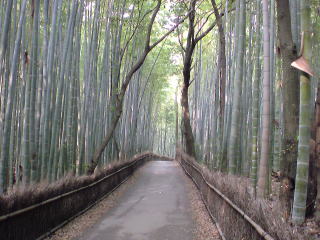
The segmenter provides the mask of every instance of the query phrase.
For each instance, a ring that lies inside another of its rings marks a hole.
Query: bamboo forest
[[[225,240],[281,240],[320,239],[320,2],[316,0],[0,0],[0,240],[24,239],[143,240]]]

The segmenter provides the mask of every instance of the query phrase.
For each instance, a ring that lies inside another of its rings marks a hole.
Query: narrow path
[[[116,206],[109,211],[91,228],[79,239],[84,240],[100,240],[104,239],[117,240],[182,240],[193,240],[196,224],[193,219],[191,205],[188,195],[188,187],[181,169],[175,162],[159,161],[154,161],[148,163],[141,171],[134,184],[120,197]]]

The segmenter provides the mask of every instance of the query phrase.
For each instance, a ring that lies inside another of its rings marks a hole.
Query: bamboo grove
[[[25,187],[42,181],[53,182],[68,175],[90,174],[114,160],[127,158],[147,150],[174,157],[176,146],[182,145],[187,153],[213,170],[251,178],[252,197],[264,198],[275,192],[283,207],[285,220],[291,218],[297,223],[304,222],[306,211],[313,212],[317,195],[317,178],[319,174],[320,113],[318,84],[319,70],[319,36],[320,20],[318,3],[314,0],[162,0],[28,0],[1,0],[0,5],[0,189],[4,193],[15,187]],[[280,189],[272,189],[272,175],[280,179]]]
[[[154,31],[161,27],[161,23],[151,23],[150,16],[158,13],[154,3],[119,1],[93,1],[81,0],[65,1],[61,0],[51,1],[47,0],[23,1],[4,0],[0,2],[1,69],[0,79],[1,103],[0,131],[1,141],[1,191],[5,191],[13,186],[25,186],[42,180],[52,182],[68,174],[79,175],[86,173],[94,153],[107,134],[117,114],[116,103],[123,84],[126,80],[128,92],[122,99],[121,113],[122,117],[113,129],[112,136],[99,159],[100,167],[116,159],[125,159],[137,153],[155,148],[162,152],[162,145],[157,144],[160,135],[165,133],[164,128],[167,121],[159,115],[158,108],[164,111],[167,106],[162,103],[164,92],[168,84],[165,78],[173,69],[167,68],[168,73],[162,73],[156,68],[156,64],[167,64],[168,59],[158,55],[169,51],[159,39],[152,38],[155,47],[159,44],[159,48],[152,52],[142,67],[131,73],[132,84],[125,79],[145,50],[144,43],[148,37],[146,31],[148,27]],[[175,140],[168,134],[166,146]],[[168,148],[172,155],[174,150]]]
[[[201,42],[194,44],[193,64],[190,69],[192,82],[183,77],[182,90],[186,85],[189,90],[189,96],[185,97],[189,102],[188,110],[182,105],[182,141],[188,154],[203,162],[213,170],[247,177],[251,179],[253,196],[264,198],[273,194],[279,197],[282,206],[284,219],[291,219],[297,223],[303,223],[306,214],[314,213],[317,193],[317,175],[319,175],[318,132],[319,121],[318,96],[319,57],[315,53],[319,52],[319,10],[316,1],[278,0],[262,1],[258,0],[218,1],[206,2],[211,14],[216,16],[212,21],[216,25]],[[200,6],[195,12],[196,20],[191,19],[185,29],[195,28],[194,32],[204,31],[198,23],[207,20]],[[280,188],[272,189],[271,175],[280,179]],[[187,53],[187,48],[180,45],[183,52]],[[190,144],[194,146],[195,152],[189,149]],[[191,128],[184,124],[187,118]]]

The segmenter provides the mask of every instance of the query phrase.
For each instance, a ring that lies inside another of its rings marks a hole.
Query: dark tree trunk
[[[282,154],[283,154],[280,166],[280,178],[281,182],[280,189],[280,199],[284,213],[284,218],[289,219],[290,215],[292,202],[293,198],[294,182],[296,168],[297,152],[298,117],[299,111],[299,81],[297,71],[292,68],[291,63],[297,58],[296,48],[293,42],[291,28],[291,18],[289,8],[289,0],[277,0],[277,11],[278,31],[279,45],[278,49],[282,62],[283,71],[282,80],[283,116],[284,124],[283,135]]]
[[[183,134],[185,139],[186,151],[187,154],[193,157],[196,157],[195,146],[194,142],[194,138],[190,122],[190,116],[188,98],[188,89],[189,85],[186,85],[184,82],[182,89],[181,103],[182,107],[182,119],[184,127],[183,128]]]
[[[194,31],[195,11],[195,6],[196,2],[195,0],[190,3],[189,26],[187,39],[187,43],[185,49],[184,48],[185,53],[183,65],[183,82],[181,100],[182,112],[183,132],[185,143],[186,150],[187,154],[195,158],[196,156],[195,147],[195,143],[190,120],[189,104],[188,99],[188,91],[190,84],[191,69],[193,52],[195,47],[194,36],[195,35]]]
[[[195,143],[190,120],[190,116],[188,98],[188,90],[191,83],[191,74],[192,56],[195,48],[198,42],[210,32],[216,24],[216,22],[210,25],[207,29],[203,31],[201,35],[197,36],[200,31],[195,35],[195,19],[196,1],[198,0],[194,0],[190,2],[189,13],[188,17],[189,19],[188,31],[186,47],[182,49],[184,51],[183,74],[183,81],[181,101],[182,111],[182,119],[183,127],[182,134],[185,142],[186,150],[187,154],[195,158],[196,158]]]

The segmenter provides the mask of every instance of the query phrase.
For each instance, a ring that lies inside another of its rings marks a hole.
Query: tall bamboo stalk
[[[301,61],[305,61],[306,66],[302,66],[303,68],[300,75],[300,100],[299,123],[298,155],[296,176],[293,207],[292,216],[292,220],[296,223],[303,223],[305,219],[308,184],[309,165],[310,149],[311,110],[310,106],[311,94],[311,75],[309,68],[312,55],[311,34],[311,3],[307,0],[300,0],[301,10],[301,19],[302,41],[302,47],[300,59]]]
[[[268,178],[268,166],[270,146],[270,137],[269,139],[270,131],[270,47],[269,12],[269,5],[268,0],[263,0],[263,52],[264,56],[263,69],[263,98],[262,103],[263,107],[262,120],[261,148],[261,154],[259,168],[259,176],[257,186],[257,198],[264,198],[267,186]]]
[[[240,108],[241,90],[243,75],[243,68],[245,40],[245,34],[246,24],[245,20],[246,16],[245,8],[246,4],[244,0],[238,0],[240,5],[239,10],[239,39],[237,43],[238,48],[237,55],[235,78],[233,88],[233,100],[231,120],[231,127],[229,144],[228,151],[229,173],[234,174],[237,172],[236,165],[236,154],[238,145],[236,140],[239,139],[239,135],[240,127],[239,123],[240,115]]]

